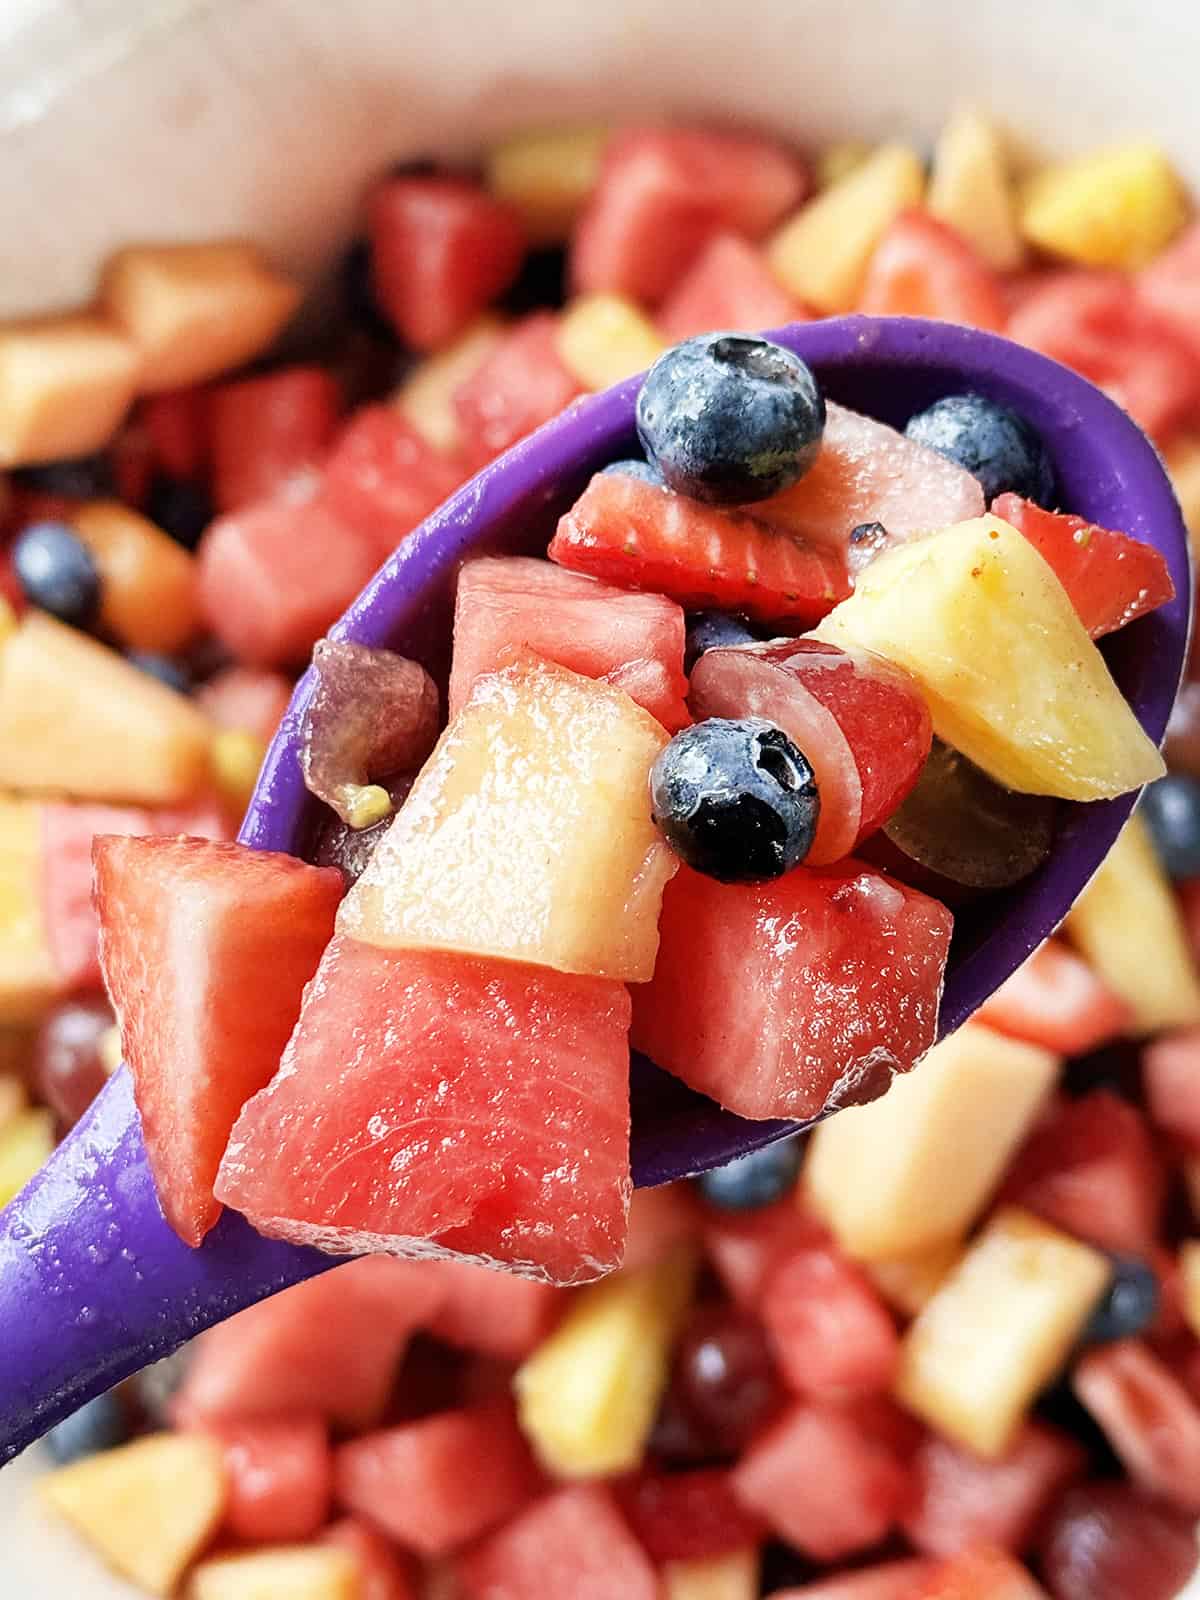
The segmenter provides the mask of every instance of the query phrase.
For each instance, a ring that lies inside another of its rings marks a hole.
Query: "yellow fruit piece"
[[[207,772],[211,725],[193,703],[87,635],[31,609],[0,649],[0,786],[27,791],[58,791],[77,798],[162,805],[178,803],[195,793]]]
[[[0,797],[0,1026],[36,1022],[61,988],[61,980],[48,944],[41,900],[41,832],[39,807],[31,801]]]
[[[1183,185],[1163,150],[1151,140],[1135,140],[1050,166],[1034,176],[1025,189],[1020,223],[1026,239],[1038,248],[1081,265],[1135,271],[1161,252],[1188,220],[1189,207]]]
[[[269,266],[255,245],[238,241],[212,243],[135,246],[119,251],[106,263],[100,295],[107,312],[133,342],[141,357],[139,388],[145,392],[196,384],[245,363],[268,347],[300,303],[301,287]]]
[[[999,518],[985,515],[893,549],[865,569],[851,598],[841,603],[815,630],[818,638],[870,648],[910,671],[925,694],[937,734],[1009,789],[1078,800],[1093,800],[1121,794],[1161,775],[1165,764],[1123,697],[1057,577],[1028,539]]]
[[[565,241],[597,182],[604,149],[610,130],[600,124],[526,132],[510,137],[494,147],[486,161],[485,176],[492,194],[514,207],[521,215],[532,243],[553,244]]]
[[[671,1353],[693,1291],[696,1263],[690,1251],[683,1248],[657,1264],[618,1274],[576,1292],[562,1321],[515,1374],[514,1384],[521,1426],[545,1469],[562,1478],[584,1478],[616,1474],[635,1468],[641,1460],[669,1374]]]
[[[969,109],[951,118],[943,129],[935,148],[926,202],[930,213],[954,227],[979,253],[986,262],[998,271],[1013,271],[1022,265],[1025,253],[1018,226],[1016,195],[1003,138],[995,122]]]
[[[778,230],[767,246],[767,262],[784,287],[822,313],[852,311],[857,301],[869,260],[883,232],[900,211],[920,203],[925,183],[922,164],[914,149],[898,144],[886,144],[807,204]]]
[[[211,765],[213,781],[226,808],[239,817],[244,813],[251,799],[266,752],[266,745],[256,734],[244,729],[223,729],[214,734],[211,745]]]
[[[818,190],[824,190],[831,187],[863,165],[872,153],[873,146],[864,140],[851,139],[836,142],[823,148],[816,160],[815,179]]]
[[[17,627],[17,616],[11,604],[4,598],[0,596],[0,646]]]
[[[1200,1023],[1200,980],[1178,904],[1141,816],[1135,813],[1064,923],[1067,934],[1100,976],[1131,1008],[1134,1031],[1145,1034]]]
[[[351,1551],[332,1545],[275,1546],[212,1558],[196,1568],[186,1591],[189,1600],[361,1600],[363,1591],[359,1568]]]
[[[1182,1308],[1184,1317],[1193,1334],[1200,1338],[1200,1239],[1189,1239],[1180,1245],[1178,1257],[1182,1290]]]
[[[1043,1049],[1005,1037],[978,1024],[967,1024],[935,1046],[914,1071],[895,1079],[887,1093],[870,1104],[850,1108],[813,1129],[804,1173],[808,1196],[847,1253],[860,1259],[884,1261],[911,1256],[964,1235],[986,1205],[1010,1158],[1038,1114],[1058,1076],[1060,1059]]]
[[[1033,1399],[1063,1365],[1110,1277],[1111,1265],[1102,1254],[1014,1207],[998,1212],[907,1331],[902,1343],[901,1364],[895,1392],[901,1403],[936,1430],[986,1458],[1002,1454]]]
[[[961,1258],[964,1248],[961,1240],[951,1239],[910,1257],[866,1263],[866,1271],[889,1305],[906,1317],[915,1317],[932,1298],[946,1280]]]
[[[665,348],[665,343],[649,320],[633,302],[615,294],[600,293],[577,298],[562,313],[557,336],[558,355],[581,386],[593,390],[605,389],[648,368]]]
[[[81,507],[71,515],[71,524],[93,556],[102,580],[100,620],[117,640],[132,650],[173,654],[189,643],[201,625],[195,558],[160,528],[119,501],[97,501]]]
[[[1172,442],[1165,452],[1165,461],[1190,537],[1194,559],[1200,559],[1200,435],[1182,435]]]
[[[222,1447],[213,1439],[196,1433],[155,1434],[117,1449],[83,1459],[46,1476],[40,1487],[45,1501],[74,1527],[115,1571],[149,1593],[161,1596],[171,1594],[184,1572],[205,1547],[220,1523],[226,1501],[226,1482]]]
[[[346,784],[340,788],[346,807],[348,825],[356,830],[368,828],[390,815],[393,809],[392,800],[387,789],[379,785],[360,785]]]
[[[453,454],[463,443],[454,395],[463,383],[475,373],[500,340],[505,328],[503,320],[490,312],[475,319],[454,343],[421,362],[396,392],[391,404],[436,448]]]
[[[760,1554],[756,1547],[709,1559],[666,1561],[661,1570],[662,1600],[756,1600],[759,1594]]]
[[[99,316],[85,313],[0,324],[0,466],[19,466],[90,453],[107,445],[133,400],[140,367],[139,353],[119,327]]]
[[[663,728],[620,689],[532,659],[478,679],[468,702],[448,726],[364,873],[339,908],[338,931],[380,946],[453,949],[632,981],[647,981],[654,970],[662,889],[677,865],[651,821],[647,793],[649,768],[668,738]]]
[[[0,1207],[7,1205],[25,1186],[47,1160],[54,1149],[55,1135],[53,1114],[46,1108],[33,1108],[20,1111],[0,1127]]]
[[[0,1071],[0,1134],[27,1108],[27,1095],[23,1082],[15,1076]]]
[[[114,1024],[102,1033],[97,1044],[97,1053],[103,1069],[107,1076],[112,1076],[120,1066],[122,1059],[122,1049],[119,1027]]]

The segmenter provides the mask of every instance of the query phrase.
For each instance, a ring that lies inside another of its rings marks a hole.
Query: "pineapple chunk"
[[[646,797],[649,768],[668,737],[660,725],[619,689],[532,658],[478,680],[467,703],[444,732],[397,817],[339,911],[338,930],[369,943],[393,947],[446,948],[632,981],[647,981],[654,972],[662,889],[675,870],[675,860],[652,824]]]
[[[757,1600],[759,1593],[760,1554],[755,1547],[712,1558],[666,1561],[661,1568],[662,1600]]]
[[[929,212],[954,227],[997,271],[1012,271],[1023,265],[1024,249],[1018,227],[1016,197],[1002,136],[994,123],[975,112],[968,110],[952,118],[944,127],[935,149],[927,199]]]
[[[1200,559],[1200,435],[1186,434],[1175,438],[1165,452],[1165,461],[1189,534],[1194,559]]]
[[[93,501],[71,512],[71,525],[93,556],[102,581],[100,622],[122,645],[133,650],[172,654],[189,644],[201,625],[195,558],[163,530],[119,501]]]
[[[0,648],[0,784],[19,790],[60,791],[77,798],[164,805],[180,802],[195,793],[206,775],[211,726],[192,702],[140,670],[97,641],[39,612],[30,611]]]
[[[1128,706],[1057,577],[1033,545],[1010,524],[987,515],[900,546],[876,560],[860,575],[855,593],[823,619],[814,633],[830,642],[868,647],[910,671],[926,695],[936,733],[1011,790],[1093,801],[1123,793],[1163,774],[1163,760]]]
[[[913,1256],[965,1234],[985,1205],[1012,1155],[1038,1114],[1056,1080],[1060,1064],[1056,1056],[1038,1047],[1007,1038],[979,1024],[967,1024],[935,1046],[915,1071],[894,1080],[887,1094],[867,1105],[851,1107],[813,1129],[805,1171],[807,1194],[847,1254],[866,1260],[888,1260]]]
[[[557,334],[558,353],[565,366],[583,387],[593,390],[605,389],[649,367],[666,346],[650,321],[634,303],[616,294],[600,293],[579,298],[564,309]]]
[[[493,195],[513,206],[522,216],[530,241],[539,245],[565,242],[597,182],[609,130],[603,126],[587,125],[520,133],[494,147],[486,163],[486,178]]]
[[[904,1316],[915,1317],[933,1297],[957,1265],[964,1251],[964,1245],[960,1239],[950,1239],[907,1257],[866,1263],[866,1271],[886,1301]]]
[[[7,1205],[25,1186],[50,1156],[56,1144],[53,1113],[44,1108],[31,1108],[19,1111],[0,1126],[0,1208]]]
[[[767,263],[786,289],[821,312],[835,313],[854,309],[871,256],[883,232],[899,212],[920,203],[924,186],[924,167],[915,151],[899,143],[882,146],[848,174],[809,202],[777,231],[767,246]]]
[[[21,1079],[0,1069],[0,1136],[27,1107],[27,1093]]]
[[[825,146],[817,157],[815,176],[816,188],[820,191],[830,188],[864,164],[872,154],[874,147],[867,141],[856,139],[848,139]]]
[[[1053,165],[1032,177],[1025,189],[1020,225],[1027,240],[1038,248],[1081,265],[1135,271],[1159,254],[1186,223],[1190,211],[1181,181],[1161,148],[1150,140],[1137,140]]]
[[[48,944],[41,899],[41,837],[40,808],[33,802],[0,796],[0,1026],[36,1022],[63,985]]]
[[[900,1370],[895,1391],[900,1402],[929,1425],[984,1457],[1002,1455],[1032,1400],[1062,1366],[1109,1279],[1112,1266],[1102,1254],[1024,1212],[1011,1208],[999,1211],[967,1251],[958,1266],[913,1322],[902,1341]]]
[[[1130,1006],[1134,1030],[1144,1034],[1200,1023],[1200,980],[1179,906],[1161,866],[1143,819],[1135,812],[1066,920],[1065,931],[1105,983]]]
[[[100,317],[86,313],[0,324],[0,466],[19,466],[90,453],[107,445],[133,400],[139,372],[139,353],[120,328]]]
[[[238,241],[134,247],[119,251],[106,264],[100,294],[109,315],[129,336],[141,356],[139,387],[146,392],[196,384],[245,363],[270,345],[295,310],[302,295],[298,284],[270,268],[254,245]]]
[[[1200,1239],[1190,1239],[1181,1244],[1178,1257],[1182,1291],[1182,1311],[1189,1328],[1196,1337],[1200,1337]]]
[[[331,1544],[279,1546],[215,1557],[196,1568],[187,1587],[188,1600],[360,1600],[364,1592],[358,1563],[350,1550]]]
[[[222,1448],[215,1439],[199,1434],[163,1433],[84,1459],[48,1475],[40,1484],[44,1500],[70,1523],[115,1571],[152,1595],[168,1596],[216,1531],[224,1511],[227,1489]]]
[[[477,318],[452,344],[422,361],[397,391],[390,403],[436,448],[453,454],[463,443],[454,397],[461,385],[475,373],[500,340],[506,325],[497,315],[486,313]]]
[[[267,750],[266,742],[249,729],[226,728],[216,732],[212,740],[210,754],[213,783],[224,808],[232,816],[241,818],[249,805]],[[382,793],[387,805],[372,821],[380,820],[391,812],[390,796],[385,789]],[[362,792],[367,793],[375,786],[366,786]]]
[[[696,1265],[692,1252],[681,1248],[657,1264],[614,1275],[576,1292],[562,1321],[518,1370],[513,1381],[521,1425],[543,1467],[559,1478],[586,1478],[630,1471],[639,1465],[667,1382],[672,1349],[692,1294]]]

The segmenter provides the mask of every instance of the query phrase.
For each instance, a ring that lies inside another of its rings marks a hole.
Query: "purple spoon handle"
[[[0,1216],[0,1460],[10,1456],[87,1400],[241,1307],[336,1263],[329,1258],[264,1239],[228,1213],[199,1251],[187,1248],[168,1230],[154,1196],[126,1072],[121,1072],[40,1174]],[[1040,431],[1055,463],[1064,504],[1100,525],[1122,529],[1160,548],[1170,566],[1178,598],[1106,642],[1105,653],[1123,691],[1151,737],[1161,739],[1186,656],[1192,586],[1187,539],[1177,504],[1155,451],[1127,416],[1084,380],[1043,357],[991,335],[930,321],[854,317],[792,326],[774,335],[812,364],[831,399],[897,424],[938,396],[970,388],[1016,408]],[[549,527],[596,468],[634,449],[633,408],[637,378],[576,404],[462,489],[407,539],[332,631],[340,637],[398,648],[440,671],[446,666],[454,575],[464,555],[483,549],[543,551]],[[1054,856],[1033,878],[960,917],[943,1002],[940,1031],[952,1031],[1057,926],[1108,850],[1134,802],[1127,796],[1098,805],[1065,807]],[[632,1164],[639,1184],[660,1183],[714,1165],[767,1143],[793,1125],[744,1122],[635,1059]],[[299,769],[299,724],[313,684],[304,676],[271,749],[240,837],[255,847],[302,852],[312,812]]]

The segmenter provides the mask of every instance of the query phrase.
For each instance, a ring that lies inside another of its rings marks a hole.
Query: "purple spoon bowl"
[[[189,1249],[166,1227],[150,1179],[127,1071],[121,1070],[42,1171],[0,1216],[0,1462],[14,1454],[83,1403],[201,1331],[263,1297],[336,1264],[338,1259],[263,1238],[229,1211],[198,1250]],[[990,334],[927,320],[848,317],[791,326],[771,335],[811,364],[830,399],[896,425],[944,394],[972,390],[1018,410],[1040,432],[1054,462],[1063,506],[1103,526],[1120,529],[1159,548],[1169,563],[1177,598],[1104,642],[1105,658],[1150,738],[1161,741],[1186,658],[1192,588],[1187,533],[1157,452],[1127,415],[1085,380],[1044,357]],[[331,632],[331,636],[399,650],[424,662],[443,682],[449,653],[455,572],[464,558],[481,551],[542,553],[555,523],[596,469],[635,450],[636,378],[602,394],[582,399],[467,484],[408,537]],[[939,1023],[943,1035],[958,1027],[1058,925],[1107,853],[1137,798],[1130,794],[1109,802],[1065,806],[1052,858],[1030,879],[959,914]],[[634,1057],[632,1157],[636,1183],[654,1185],[707,1169],[765,1145],[797,1125],[741,1120]],[[300,770],[300,723],[314,684],[311,672],[300,680],[265,764],[239,837],[252,847],[305,854],[316,813]]]

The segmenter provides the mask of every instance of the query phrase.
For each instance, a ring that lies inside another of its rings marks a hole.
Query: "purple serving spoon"
[[[122,1069],[43,1170],[0,1216],[0,1462],[14,1454],[84,1402],[248,1304],[336,1264],[336,1258],[266,1239],[229,1211],[198,1251],[181,1243],[162,1219],[148,1171],[128,1073]],[[996,336],[937,322],[849,317],[788,327],[772,336],[810,362],[830,399],[897,425],[941,395],[972,389],[1018,410],[1039,431],[1053,458],[1065,506],[1099,524],[1124,530],[1158,547],[1168,559],[1178,598],[1105,642],[1105,654],[1122,689],[1152,739],[1161,740],[1186,657],[1192,587],[1187,534],[1157,453],[1129,418],[1093,386],[1056,363]],[[444,675],[449,649],[454,574],[463,557],[480,550],[543,551],[553,524],[596,469],[635,450],[634,407],[638,378],[612,390],[579,401],[460,490],[404,543],[332,631],[333,636],[398,649]],[[1130,795],[1106,802],[1065,807],[1053,857],[1030,879],[959,914],[943,1000],[940,1033],[957,1028],[1058,924],[1102,860],[1135,803]],[[652,1185],[697,1172],[759,1148],[796,1125],[744,1122],[634,1057],[632,1163],[638,1184]],[[311,672],[300,681],[266,761],[240,837],[251,846],[303,854],[315,811],[301,777],[299,728],[314,683]]]

